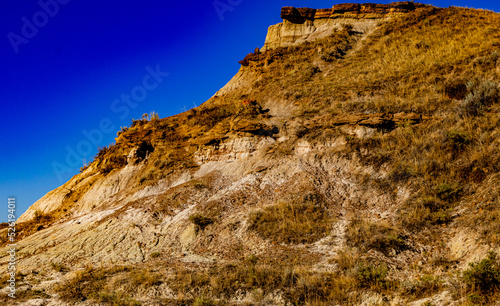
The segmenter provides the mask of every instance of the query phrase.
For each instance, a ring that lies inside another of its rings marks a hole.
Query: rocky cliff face
[[[354,31],[358,31],[365,32],[373,28],[378,21],[398,15],[412,12],[425,7],[424,5],[407,1],[405,2],[396,2],[389,4],[376,4],[372,3],[358,4],[339,4],[335,5],[330,9],[319,9],[286,7],[282,7],[281,16],[283,23],[271,26],[268,31],[265,44],[262,51],[301,44],[305,42],[311,42],[317,39],[323,38],[331,34],[333,30],[340,29],[343,24],[351,24]]]
[[[32,205],[18,220],[18,301],[7,299],[8,286],[1,290],[3,302],[21,305],[58,305],[131,304],[158,305],[209,304],[317,305],[356,304],[460,305],[475,297],[482,303],[493,303],[499,297],[496,285],[479,289],[478,283],[464,276],[472,273],[482,280],[479,270],[470,270],[469,264],[487,257],[488,251],[499,252],[500,163],[499,74],[500,17],[497,13],[456,8],[442,9],[405,2],[388,5],[345,4],[322,10],[283,8],[284,23],[271,27],[264,50],[256,50],[241,61],[242,67],[235,77],[202,106],[169,118],[133,121],[130,127],[121,130],[115,144],[100,151],[88,168]],[[1,228],[0,273],[7,272],[6,225]],[[498,275],[497,261],[489,259],[491,275]]]
[[[357,18],[361,19],[366,18],[378,18],[385,17],[389,14],[404,13],[408,13],[426,6],[422,4],[407,1],[403,2],[396,2],[389,4],[384,4],[366,3],[362,4],[348,3],[334,5],[331,9],[317,9],[305,8],[283,7],[281,13],[281,18],[294,23],[303,23],[307,20],[346,18]]]

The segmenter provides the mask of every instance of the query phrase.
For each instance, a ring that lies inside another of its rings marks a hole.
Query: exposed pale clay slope
[[[365,33],[374,28],[379,21],[388,17],[383,17],[375,19],[354,19],[350,18],[336,19],[327,19],[307,20],[303,23],[299,24],[285,20],[281,23],[270,26],[266,38],[265,44],[261,51],[283,47],[296,46],[306,42],[312,42],[330,35],[335,30],[341,29],[343,25],[348,24],[353,25],[353,30],[358,32]]]

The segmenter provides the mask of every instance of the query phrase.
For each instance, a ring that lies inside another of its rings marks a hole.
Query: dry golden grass
[[[238,291],[253,292],[256,299],[274,291],[279,290],[284,293],[283,297],[287,302],[297,305],[328,305],[335,302],[341,303],[357,301],[348,293],[358,287],[358,278],[332,273],[316,273],[310,272],[310,268],[299,264],[283,263],[283,262],[271,265],[260,263],[258,258],[253,255],[240,262],[211,268],[204,270],[191,270],[178,268],[173,277],[167,281],[174,291],[187,300],[197,297],[215,296],[221,298],[223,302]]]
[[[192,159],[193,152],[200,146],[220,141],[235,131],[231,130],[231,123],[243,118],[255,124],[266,116],[259,103],[243,103],[251,97],[259,102],[271,96],[288,101],[294,117],[313,118],[323,115],[344,115],[352,113],[376,113],[415,112],[432,117],[418,125],[401,125],[389,133],[379,133],[369,141],[356,145],[362,161],[378,167],[382,165],[388,166],[389,174],[386,180],[376,183],[383,188],[394,190],[396,185],[410,183],[418,199],[427,197],[425,190],[440,184],[458,184],[469,191],[469,183],[479,183],[492,172],[498,171],[500,145],[492,135],[498,135],[499,117],[494,110],[498,109],[498,92],[500,47],[500,16],[492,12],[452,7],[447,9],[425,8],[381,23],[374,33],[360,43],[360,35],[347,26],[324,39],[294,47],[280,49],[279,54],[272,63],[257,62],[245,68],[254,72],[261,77],[253,88],[244,88],[224,96],[214,97],[199,107],[170,118],[149,120],[134,120],[132,126],[121,131],[116,145],[106,149],[96,157],[96,162],[105,173],[123,166],[123,156],[133,147],[146,141],[154,148],[146,165],[138,175],[137,182],[142,185],[153,184],[176,169],[196,167]],[[421,226],[451,222],[449,210],[455,205],[450,203],[435,211],[419,204],[419,200],[409,206],[404,213],[409,223],[417,223]],[[277,145],[273,153],[288,155],[293,152],[293,142]],[[311,126],[297,137],[304,137],[325,127]],[[318,69],[317,61],[323,62],[331,71],[326,74]],[[351,138],[348,149],[353,149],[352,143],[359,141]]]
[[[360,220],[358,221],[352,221],[349,225],[346,232],[348,246],[353,247],[361,248],[362,251],[367,251],[371,249],[377,250],[387,255],[393,255],[407,249],[406,237],[388,224],[372,223]]]
[[[237,293],[250,293],[255,302],[259,302],[267,295],[274,292],[281,292],[284,300],[288,303],[302,305],[360,304],[364,299],[358,292],[376,292],[383,294],[403,293],[414,298],[425,297],[441,289],[442,285],[438,279],[426,276],[411,282],[401,283],[390,278],[388,269],[385,264],[373,260],[361,259],[350,252],[344,252],[336,259],[341,267],[338,272],[324,272],[312,271],[312,267],[299,257],[290,256],[276,260],[272,258],[262,259],[253,255],[226,263],[190,266],[177,263],[158,262],[156,269],[160,269],[163,273],[152,272],[146,268],[117,266],[105,269],[89,267],[79,272],[71,279],[57,286],[56,291],[62,300],[69,303],[87,301],[124,305],[139,305],[134,299],[139,291],[158,287],[164,283],[171,289],[176,297],[176,300],[155,300],[156,302],[177,305],[193,304],[198,305],[224,305]]]
[[[15,240],[17,241],[29,236],[34,233],[43,229],[51,224],[55,220],[52,215],[44,214],[39,211],[35,211],[35,216],[33,220],[25,222],[16,223],[16,233]],[[0,246],[4,246],[9,243],[7,235],[7,230],[5,229],[5,233],[2,237],[0,241]]]
[[[261,77],[247,95],[263,101],[269,94],[287,101],[293,109],[292,116],[311,119],[323,116],[343,116],[355,113],[380,113],[415,112],[428,117],[421,124],[396,126],[392,131],[380,131],[367,141],[349,137],[346,156],[356,152],[363,163],[388,170],[386,178],[372,183],[390,192],[402,185],[409,186],[413,196],[400,210],[400,225],[412,231],[447,224],[453,221],[453,210],[466,195],[473,194],[476,187],[490,175],[500,170],[500,144],[497,139],[500,132],[498,84],[500,80],[500,15],[493,12],[460,8],[439,9],[427,7],[415,12],[385,21],[363,42],[359,44],[359,35],[344,29],[325,39],[295,47],[280,50],[282,55],[269,65],[257,64],[244,68],[257,72]],[[315,132],[332,127],[320,124],[308,126],[298,138],[305,137],[312,142],[316,137]],[[276,146],[270,153],[285,156],[293,153],[293,141]],[[328,74],[317,69],[318,61],[330,66]],[[446,197],[438,188],[449,186],[453,194]],[[333,130],[338,135],[343,133]]]
[[[472,228],[474,232],[478,233],[483,241],[484,242],[493,247],[497,246],[500,242],[500,189],[498,183],[498,174],[492,180],[491,184],[494,186],[487,189],[486,194],[483,193],[481,197],[475,197],[471,196],[470,202],[472,202],[470,207],[468,213],[460,217],[457,221],[457,226]]]
[[[310,243],[318,240],[326,235],[329,231],[331,227],[331,221],[326,212],[318,203],[307,201],[301,203],[280,202],[277,204],[252,213],[249,218],[250,225],[249,229],[255,231],[264,238],[280,243]]]
[[[446,107],[452,101],[445,94],[445,88],[449,89],[451,80],[462,79],[465,83],[479,79],[498,79],[499,74],[495,67],[498,57],[495,52],[500,44],[498,15],[491,12],[455,8],[445,9],[426,8],[421,11],[413,13],[385,22],[377,30],[359,49],[349,52],[358,39],[359,35],[345,30],[335,33],[329,38],[300,46],[282,50],[282,58],[272,63],[269,67],[254,67],[263,77],[253,94],[257,97],[272,94],[293,101],[298,101],[309,108],[334,106],[335,111],[389,112],[410,111],[432,114],[442,107]],[[313,62],[319,60],[332,65],[332,72],[326,76],[318,72]],[[339,56],[328,59],[331,50],[343,50]],[[480,19],[481,26],[477,26]]]
[[[39,299],[48,299],[52,297],[44,291],[40,290],[34,290],[27,288],[29,289],[16,290],[15,297],[16,302],[22,303],[30,300]],[[12,298],[10,297],[5,294],[6,295],[2,294],[0,296],[0,302],[4,303],[4,305],[9,305],[10,302],[11,304]]]
[[[425,233],[427,241],[440,244],[442,227],[455,223],[457,206],[469,207],[456,224],[476,230],[486,242],[495,247],[500,241],[500,234],[497,184],[488,180],[500,170],[500,90],[500,13],[452,7],[448,9],[427,8],[385,21],[364,41],[347,27],[322,40],[282,50],[272,63],[255,63],[245,68],[260,76],[251,87],[209,100],[200,107],[170,118],[147,120],[134,120],[131,126],[122,130],[115,145],[100,151],[94,162],[104,176],[125,165],[125,157],[131,148],[149,145],[148,153],[150,157],[137,177],[137,185],[153,184],[176,170],[196,168],[192,156],[198,148],[217,143],[232,135],[254,135],[245,129],[259,124],[269,115],[258,104],[271,98],[285,101],[290,109],[288,120],[302,119],[313,122],[293,135],[292,139],[269,150],[267,157],[283,158],[293,153],[294,141],[300,137],[319,142],[327,129],[329,137],[346,136],[347,146],[343,152],[333,152],[349,158],[355,153],[365,166],[371,166],[383,177],[376,180],[367,179],[362,183],[373,184],[387,192],[403,187],[411,192],[410,198],[399,207],[395,222],[389,223],[351,222],[347,230],[348,246],[360,251],[376,250],[389,257],[408,249],[406,233],[417,239]],[[173,269],[171,274],[160,277],[152,272],[121,268],[104,270],[88,269],[57,289],[66,301],[92,300],[104,303],[135,303],[125,292],[134,286],[155,285],[166,281],[179,298],[177,302],[204,305],[222,303],[240,290],[261,296],[279,289],[287,302],[300,305],[360,304],[362,291],[397,294],[413,300],[435,294],[444,288],[441,278],[425,274],[403,283],[392,280],[386,264],[359,258],[358,254],[342,252],[335,259],[339,272],[312,272],[310,265],[293,262],[273,264],[252,256],[231,263],[193,269],[186,267]],[[284,244],[313,243],[329,233],[332,221],[326,210],[319,203],[283,201],[254,212],[249,216],[250,229],[265,239]],[[307,120],[362,113],[366,114],[399,112],[417,113],[427,118],[418,124],[401,124],[387,130],[378,130],[370,139],[359,139],[328,125],[328,120]],[[203,181],[180,187],[158,199],[154,212],[169,214],[181,206],[190,193],[211,190],[210,182]],[[192,221],[202,229],[232,203],[204,203]],[[485,297],[473,290],[463,292],[470,302],[482,303],[499,295],[496,288]],[[27,235],[53,221],[52,216],[44,216],[25,226]],[[431,268],[453,267],[451,258],[441,257],[431,261]],[[477,198],[476,192],[482,183],[492,188],[491,199]],[[64,207],[68,210],[84,189],[71,193]],[[320,71],[318,61],[323,65],[329,71]],[[250,97],[258,103],[246,103]],[[233,128],[243,122],[241,130]]]
[[[61,205],[55,210],[49,213],[43,213],[38,210],[34,212],[34,218],[28,221],[16,223],[16,241],[20,240],[48,227],[58,220],[68,216],[71,214],[71,209],[73,206],[93,184],[97,180],[103,176],[96,175],[89,179],[86,184],[81,185],[77,188],[71,189],[66,188],[67,192]],[[6,235],[0,239],[0,246],[8,244],[7,238],[7,235]],[[84,178],[78,178],[81,180]]]
[[[444,281],[437,277],[430,275],[425,275],[417,279],[405,281],[401,284],[400,291],[402,295],[407,297],[411,297],[411,299],[419,299],[430,296],[446,288]]]
[[[55,290],[63,301],[68,302],[82,302],[88,300],[99,303],[118,305],[141,305],[130,297],[141,288],[149,288],[161,284],[161,279],[159,274],[150,271],[146,269],[137,269],[133,267],[115,266],[108,269],[88,267],[82,271],[78,271],[74,277],[65,282],[58,285]]]
[[[342,250],[340,251],[339,251],[337,256],[334,261],[337,263],[339,271],[347,275],[351,274],[351,273],[356,267],[360,259],[356,251],[352,250]]]

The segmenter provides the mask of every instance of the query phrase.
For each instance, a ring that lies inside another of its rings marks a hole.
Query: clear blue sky
[[[238,61],[255,48],[263,45],[268,26],[280,22],[280,7],[285,6],[328,8],[335,4],[349,1],[297,1],[228,0],[178,1],[152,0],[147,1],[45,0],[4,0],[0,12],[0,90],[1,98],[0,203],[0,222],[7,220],[7,198],[14,195],[17,199],[17,217],[46,193],[64,183],[80,170],[82,160],[66,159],[71,151],[90,161],[97,151],[97,147],[111,144],[121,126],[128,126],[133,118],[140,118],[142,114],[157,111],[162,118],[179,113],[205,101],[226,83],[239,69]],[[443,1],[425,2],[442,7],[453,6],[474,6],[500,12],[500,5],[495,1]],[[122,100],[122,94],[133,96],[140,101],[133,107]],[[84,131],[93,134],[94,140],[91,148]],[[220,11],[213,6],[216,1]]]

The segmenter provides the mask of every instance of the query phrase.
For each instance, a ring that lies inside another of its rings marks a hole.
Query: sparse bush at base
[[[267,207],[260,211],[255,212],[251,214],[249,219],[250,225],[249,229],[255,231],[264,238],[272,240],[279,243],[311,243],[323,237],[331,227],[331,223],[327,214],[322,207],[311,201],[302,203],[297,203],[281,202],[275,205]]]
[[[463,111],[465,115],[473,116],[477,116],[486,110],[486,108],[499,101],[500,97],[500,88],[497,82],[490,81],[483,81],[478,84],[472,83],[468,84],[469,90],[471,91],[466,97],[461,105]]]
[[[478,292],[486,298],[498,292],[500,288],[500,264],[494,252],[489,252],[488,257],[478,262],[470,263],[470,268],[463,272],[464,281],[469,285],[472,292]]]

